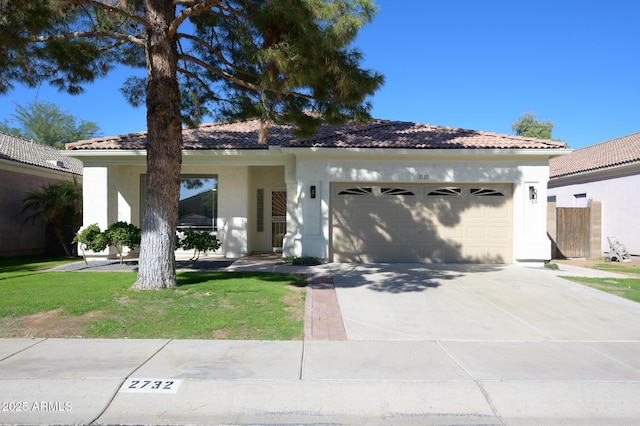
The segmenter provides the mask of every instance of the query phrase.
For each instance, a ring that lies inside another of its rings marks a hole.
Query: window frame
[[[219,179],[217,174],[203,174],[180,174],[180,186],[182,189],[182,181],[188,179],[211,179],[215,180],[215,185],[213,189],[213,193],[211,210],[212,214],[211,222],[211,226],[189,226],[177,224],[176,230],[186,229],[190,227],[196,230],[212,232],[217,232],[218,210],[218,201]],[[140,174],[140,224],[142,221],[146,205],[146,174]],[[192,197],[200,194],[194,194]]]

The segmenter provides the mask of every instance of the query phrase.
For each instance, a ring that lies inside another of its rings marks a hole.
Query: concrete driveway
[[[348,340],[440,340],[508,342],[536,341],[611,342],[640,341],[640,304],[580,285],[558,277],[564,275],[584,276],[588,275],[613,276],[618,274],[602,273],[582,268],[554,272],[543,268],[527,268],[515,265],[469,265],[379,264],[366,265],[346,264],[332,264],[332,274]]]
[[[388,371],[394,368],[433,383],[445,380],[449,392],[454,384],[473,383],[475,388],[465,394],[470,398],[483,398],[501,424],[637,424],[640,420],[640,304],[561,279],[558,275],[613,275],[566,267],[557,272],[518,266],[462,265],[332,265],[334,283],[349,344],[360,340],[361,347],[349,354],[371,370]],[[381,341],[396,340],[395,346],[383,346],[389,351],[395,351],[396,365],[389,354],[381,351]]]

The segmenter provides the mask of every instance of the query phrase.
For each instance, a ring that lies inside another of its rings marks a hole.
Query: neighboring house
[[[45,253],[46,243],[46,231],[38,220],[33,223],[24,221],[25,215],[21,214],[23,207],[22,199],[26,194],[45,185],[66,180],[72,180],[75,176],[81,183],[82,164],[79,160],[62,155],[61,151],[49,146],[0,133],[0,257]]]
[[[201,228],[204,216],[208,217],[209,229],[216,232],[222,243],[220,252],[231,259],[253,252],[282,251],[284,256],[311,256],[337,262],[461,262],[506,263],[550,260],[550,242],[546,234],[546,194],[549,158],[569,153],[564,143],[522,137],[404,122],[375,120],[363,125],[325,126],[312,139],[300,140],[293,137],[289,126],[271,125],[267,144],[258,144],[259,121],[207,124],[195,129],[184,129],[183,188],[181,199],[187,199],[189,182],[202,180],[203,186],[213,198],[208,209],[186,210],[187,202],[182,203],[180,215],[185,218],[196,217]],[[84,162],[84,224],[98,223],[102,229],[119,219],[140,225],[144,199],[146,132],[67,143],[67,154]]]
[[[590,254],[595,257],[609,251],[608,237],[615,237],[626,246],[631,254],[640,254],[640,227],[639,223],[640,207],[640,132],[576,150],[567,156],[551,159],[550,164],[550,179],[548,189],[548,195],[551,201],[555,201],[557,207],[587,207],[590,201],[600,202],[601,206],[601,253]]]

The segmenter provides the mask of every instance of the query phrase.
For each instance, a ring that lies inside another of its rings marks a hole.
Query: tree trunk
[[[179,197],[182,141],[179,90],[177,82],[177,50],[175,38],[169,38],[168,33],[169,25],[175,17],[175,7],[171,0],[150,0],[145,2],[147,18],[150,25],[147,30],[147,58],[148,80],[146,104],[147,108],[147,187],[142,228],[138,277],[133,289],[161,289],[176,286],[175,261],[175,240]]]
[[[64,252],[67,257],[70,257],[71,255],[67,246],[62,230],[57,226],[53,226],[53,230],[57,241],[61,246],[62,247]]]

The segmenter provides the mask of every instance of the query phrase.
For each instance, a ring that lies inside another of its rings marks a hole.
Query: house
[[[550,242],[546,234],[546,194],[549,158],[569,153],[564,143],[477,131],[398,121],[372,120],[368,123],[321,127],[313,138],[304,140],[293,138],[290,125],[271,125],[267,144],[258,144],[259,120],[206,124],[194,129],[184,129],[181,200],[188,200],[199,194],[210,194],[207,208],[186,209],[190,202],[181,202],[181,218],[198,218],[198,227],[217,233],[222,245],[220,252],[229,258],[238,258],[252,252],[281,251],[284,256],[311,256],[337,262],[464,262],[507,263],[549,260]],[[98,223],[103,229],[111,223],[121,220],[139,225],[144,207],[146,132],[67,143],[67,154],[84,161],[84,224]],[[208,219],[208,226],[203,226],[202,215]]]
[[[548,187],[548,196],[559,208],[585,207],[594,202],[599,203],[601,210],[601,220],[597,236],[600,241],[599,253],[590,253],[595,257],[609,251],[609,243],[607,237],[617,237],[619,241],[625,245],[631,254],[640,254],[640,227],[637,222],[640,211],[640,132],[575,150],[570,155],[550,159],[550,179]]]
[[[42,225],[37,221],[24,223],[24,215],[20,213],[23,208],[22,198],[29,192],[48,184],[76,178],[81,182],[82,168],[81,161],[61,154],[61,151],[52,147],[5,134],[0,131],[0,256],[5,257],[10,256],[39,254],[44,253],[47,245],[46,232]]]

